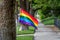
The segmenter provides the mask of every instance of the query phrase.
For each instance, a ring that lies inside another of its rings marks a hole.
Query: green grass
[[[33,36],[18,36],[20,37],[16,37],[16,40],[33,40]]]
[[[17,28],[16,26],[16,34],[20,35],[23,34],[33,34],[34,32],[34,28],[33,27],[29,27],[29,30],[27,30],[19,31],[19,27],[20,29],[19,25]]]
[[[50,20],[44,21],[43,24],[48,25],[54,25],[54,20],[52,19]]]
[[[46,25],[54,25],[54,18],[49,17],[49,18],[42,19],[45,21],[41,22]]]

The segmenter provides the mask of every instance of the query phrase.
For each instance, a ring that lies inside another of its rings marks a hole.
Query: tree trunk
[[[14,11],[15,0],[2,0],[2,3],[0,7],[0,40],[16,40],[16,32],[15,27],[16,29],[15,24]]]
[[[29,0],[27,0],[26,3],[26,7],[28,12],[30,12],[30,4]]]
[[[30,13],[34,18],[34,13],[35,13],[32,7],[32,1],[34,0],[31,0],[30,3]]]
[[[26,5],[26,0],[20,0],[20,8],[22,8],[26,10],[27,10]]]
[[[27,0],[20,0],[20,8],[25,9],[27,12],[29,9],[28,5],[29,5]],[[24,30],[28,30],[29,29],[28,26],[23,25],[25,26],[21,25],[19,31]]]
[[[16,1],[15,4],[15,16],[16,24],[16,28],[18,25],[18,12],[19,14],[18,9],[18,1]]]

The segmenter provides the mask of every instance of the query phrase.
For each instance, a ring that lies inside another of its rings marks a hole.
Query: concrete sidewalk
[[[50,28],[47,28],[44,24],[40,23],[39,22],[38,31],[37,29],[34,35],[34,40],[60,40],[60,35],[55,32]]]
[[[34,34],[24,34],[22,35],[15,35],[18,36],[34,36]]]

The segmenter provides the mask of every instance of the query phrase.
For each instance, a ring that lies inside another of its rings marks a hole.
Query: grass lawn
[[[54,25],[54,18],[48,17],[50,18],[45,18],[43,22],[42,23],[46,25]]]
[[[16,40],[33,40],[33,36],[18,36],[20,37],[16,37]]]
[[[33,27],[29,27],[29,30],[27,30],[19,31],[19,27],[20,29],[19,25],[17,28],[16,26],[16,34],[20,35],[23,34],[33,34],[34,32],[34,28]]]

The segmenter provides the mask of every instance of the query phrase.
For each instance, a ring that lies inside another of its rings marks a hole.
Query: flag
[[[25,10],[24,9],[20,9],[20,17],[19,21],[20,23],[25,25],[32,26],[36,29],[37,29],[38,23],[37,19],[35,18],[29,13]]]

